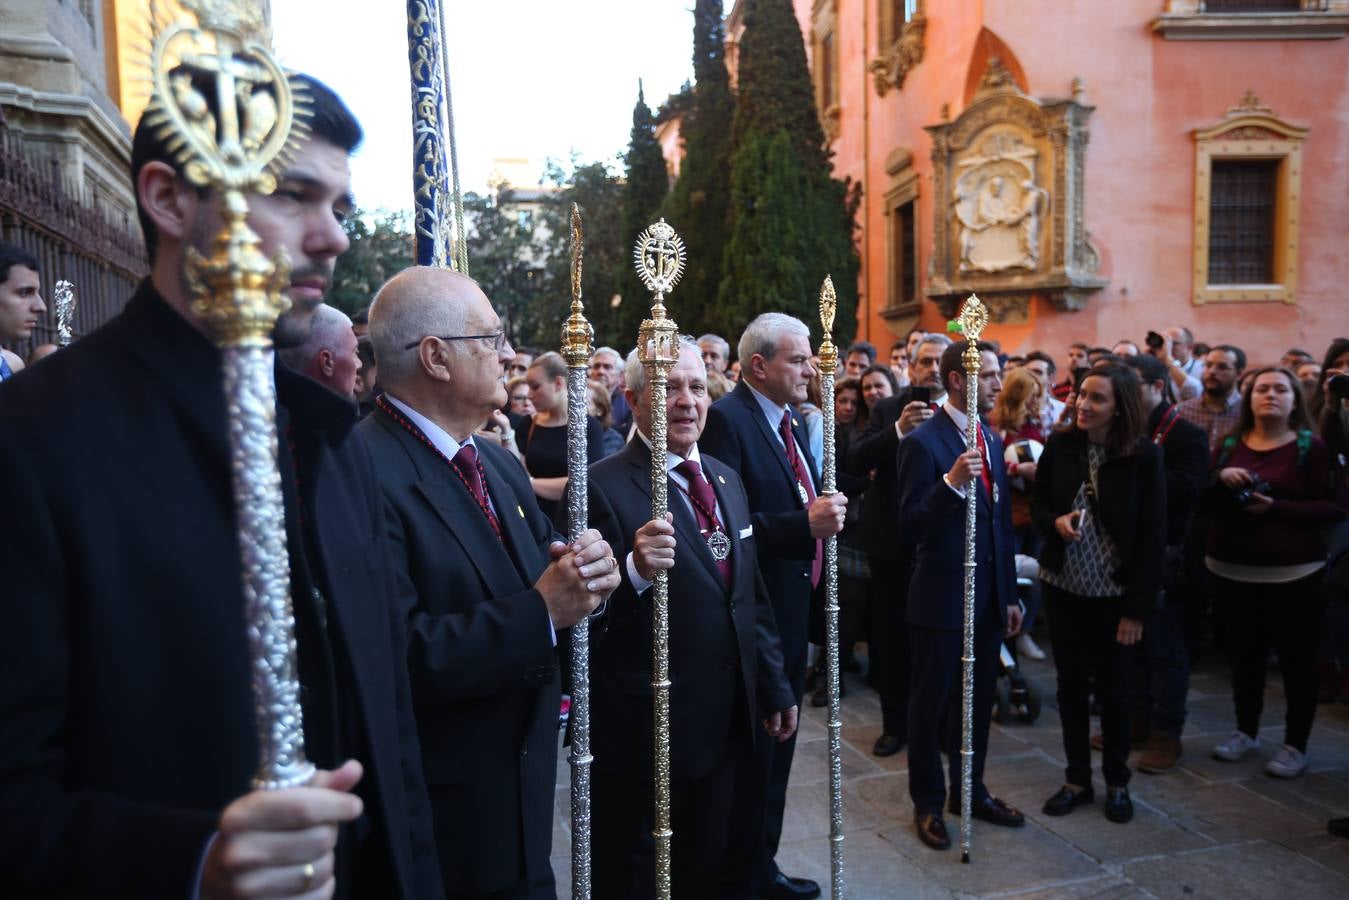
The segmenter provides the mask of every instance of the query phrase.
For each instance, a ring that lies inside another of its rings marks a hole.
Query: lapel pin
[[[517,504],[517,511],[521,519],[525,518],[525,515],[521,506]]]
[[[794,418],[792,420],[792,426],[795,427],[800,427],[800,425],[799,421]]]
[[[717,478],[720,483],[724,485],[726,484],[726,481],[723,475],[718,474]]]

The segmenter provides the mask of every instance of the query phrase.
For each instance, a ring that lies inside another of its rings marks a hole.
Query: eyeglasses
[[[471,340],[479,340],[484,341],[487,347],[498,353],[509,344],[506,333],[502,330],[494,333],[488,334],[453,336],[444,336],[428,335],[444,342]],[[406,345],[405,350],[412,349],[420,345],[422,338]]]

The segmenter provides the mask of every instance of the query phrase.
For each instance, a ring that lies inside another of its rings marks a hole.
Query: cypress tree
[[[638,233],[654,221],[668,192],[669,182],[665,161],[654,131],[655,119],[644,98],[644,93],[639,81],[639,94],[634,109],[629,148],[625,156],[626,174],[622,206],[622,239],[629,250]],[[617,311],[615,338],[622,342],[615,346],[624,352],[636,343],[637,332],[641,322],[649,313],[649,297],[632,267],[630,258],[620,257],[621,270],[615,274],[622,302]]]
[[[722,263],[728,237],[726,226],[731,187],[731,128],[736,106],[726,66],[722,0],[695,0],[693,46],[694,85],[691,106],[680,127],[684,153],[679,175],[661,213],[686,240],[688,267],[673,307],[675,317],[685,331],[697,334],[714,327],[717,292],[723,273]]]
[[[749,0],[740,52],[739,91],[733,127],[732,200],[728,214],[729,237],[723,260],[724,272],[717,297],[723,333],[736,334],[753,316],[766,311],[783,311],[805,320],[815,334],[811,344],[818,345],[818,291],[825,274],[831,274],[839,297],[834,340],[846,344],[856,332],[857,284],[860,265],[853,239],[858,192],[832,175],[806,63],[803,40],[790,0]]]

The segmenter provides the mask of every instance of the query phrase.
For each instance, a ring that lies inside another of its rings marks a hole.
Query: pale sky
[[[575,150],[583,161],[606,161],[616,166],[627,145],[639,77],[644,80],[647,102],[654,109],[692,75],[692,0],[443,0],[451,41],[449,52],[461,179],[465,190],[483,191],[495,157],[529,157],[538,173],[549,155],[565,162]],[[412,202],[410,85],[406,36],[406,4],[400,0],[272,0],[274,40],[283,65],[317,76],[344,98],[365,129],[366,141],[353,160],[353,186],[359,206],[366,208],[410,208]]]

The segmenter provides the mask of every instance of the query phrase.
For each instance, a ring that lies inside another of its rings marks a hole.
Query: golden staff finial
[[[956,321],[961,336],[969,343],[962,358],[965,368],[972,371],[977,375],[980,365],[980,352],[977,345],[988,322],[987,309],[974,293],[964,303]]]
[[[819,354],[822,369],[832,375],[837,370],[838,350],[832,339],[832,330],[837,309],[837,297],[831,276],[826,275],[820,291],[819,300],[820,319],[823,333]]]
[[[593,328],[584,315],[582,299],[582,267],[584,242],[582,222],[578,205],[573,202],[570,219],[571,244],[570,259],[570,275],[572,299],[570,316],[564,324],[562,334],[562,354],[569,366],[588,366],[593,349]]]

